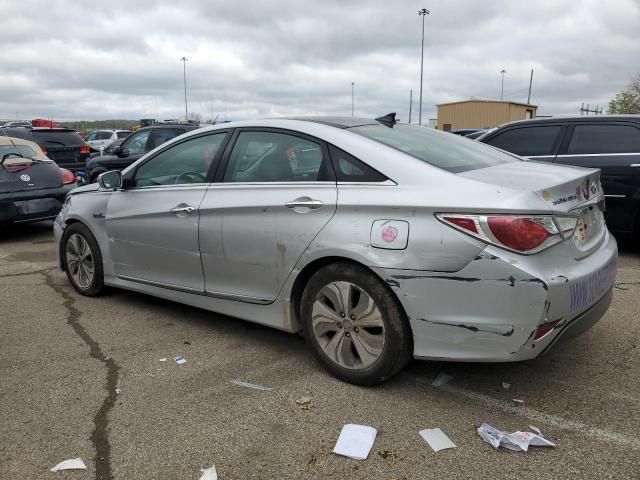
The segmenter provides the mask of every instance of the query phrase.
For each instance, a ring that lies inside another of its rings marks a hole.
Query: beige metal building
[[[437,105],[437,129],[448,131],[460,129],[485,128],[496,127],[507,122],[532,118],[536,116],[537,106],[529,104],[510,101],[471,99]]]

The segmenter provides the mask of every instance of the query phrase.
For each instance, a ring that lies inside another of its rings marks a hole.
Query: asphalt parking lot
[[[56,267],[51,222],[0,230],[0,479],[60,478],[141,479],[199,479],[200,469],[216,464],[220,480],[258,478],[360,478],[364,479],[569,478],[625,479],[640,478],[640,352],[640,249],[622,245],[613,304],[606,316],[585,335],[535,361],[512,364],[413,363],[394,379],[376,388],[355,387],[332,378],[314,362],[302,338],[145,295],[115,290],[98,299],[78,296]],[[479,438],[474,427],[484,421],[507,432],[536,426],[558,445],[555,449],[534,449],[525,454],[493,449]],[[380,433],[367,461],[355,461],[329,453],[344,423],[359,423],[376,427]],[[439,426],[458,447],[434,453],[416,432]],[[79,456],[87,463],[88,471],[48,472],[56,463]],[[430,385],[440,371],[454,378],[441,388]],[[380,448],[398,453],[395,464],[376,453]],[[272,388],[256,390],[232,384],[233,379]],[[312,407],[305,411],[295,401],[304,396],[312,397]],[[173,359],[181,354],[187,362],[178,366]],[[513,406],[513,398],[523,399],[524,406]]]

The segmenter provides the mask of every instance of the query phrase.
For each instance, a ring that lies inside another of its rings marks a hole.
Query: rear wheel
[[[362,267],[346,263],[335,263],[322,268],[311,277],[303,293],[301,305],[301,315],[304,334],[316,357],[333,375],[347,382],[363,385],[374,385],[391,377],[404,367],[411,357],[413,349],[410,328],[398,301],[379,278]]]
[[[96,240],[87,227],[79,223],[74,223],[65,229],[62,239],[62,249],[66,274],[73,287],[80,293],[87,296],[99,296],[104,290],[104,283],[102,259],[100,250]]]

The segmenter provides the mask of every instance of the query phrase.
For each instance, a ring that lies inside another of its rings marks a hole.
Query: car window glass
[[[38,155],[33,149],[28,146],[24,145],[0,145],[0,161],[6,155],[11,156],[27,158],[32,159],[39,159]]]
[[[576,125],[570,142],[567,149],[567,154],[595,154],[618,153],[640,153],[640,129],[630,125],[616,125],[590,124],[588,125]]]
[[[397,124],[391,128],[380,124],[355,127],[346,130],[371,139],[441,169],[455,173],[518,161],[517,157],[498,151],[480,143],[455,135],[417,125]],[[401,164],[396,167],[401,169]]]
[[[205,183],[207,174],[227,133],[219,133],[206,136],[194,138],[170,147],[152,158],[139,167],[135,175],[134,183],[136,187],[145,187],[149,186],[183,184]]]
[[[86,137],[86,141],[92,141],[96,139],[96,132],[92,132]]]
[[[516,128],[507,130],[490,139],[486,143],[495,147],[523,156],[530,156],[555,155],[554,148],[558,135],[563,127],[556,125],[554,126],[537,126]]]
[[[32,134],[35,141],[40,144],[44,143],[48,146],[52,147],[75,146],[81,146],[85,144],[84,140],[82,138],[77,132],[73,131],[49,129],[45,129],[41,130],[33,130]]]
[[[118,139],[123,139],[127,137],[131,132],[125,131],[121,132],[117,132],[117,134],[116,134]]]
[[[112,132],[105,131],[103,132],[97,132],[96,135],[95,139],[98,140],[107,140],[111,138],[112,134]]]
[[[140,154],[145,153],[145,148],[148,138],[150,134],[150,130],[145,130],[136,133],[127,139],[123,143],[122,147],[122,151],[130,155],[133,154]]]
[[[299,137],[286,134],[270,132],[241,132],[238,137],[230,156],[224,178],[224,182],[293,182],[324,181],[328,180],[327,166],[320,145]]]
[[[336,172],[337,180],[344,182],[382,182],[388,179],[385,176],[356,158],[344,151],[330,144],[329,148]]]
[[[150,144],[147,150],[151,150],[171,139],[175,137],[179,134],[178,130],[174,129],[167,128],[165,129],[158,129],[154,130],[152,135]]]

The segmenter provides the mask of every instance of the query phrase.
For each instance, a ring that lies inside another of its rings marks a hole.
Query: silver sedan
[[[122,172],[105,172],[96,183],[72,191],[54,225],[60,263],[74,288],[83,295],[100,295],[107,286],[137,291],[292,332],[302,331],[315,356],[332,374],[350,383],[372,385],[393,376],[413,358],[464,361],[515,361],[536,358],[562,338],[569,338],[587,329],[604,314],[611,301],[618,249],[603,220],[604,199],[598,171],[532,162],[473,141],[423,127],[396,123],[393,114],[377,119],[315,117],[230,123],[192,131],[156,148]]]

